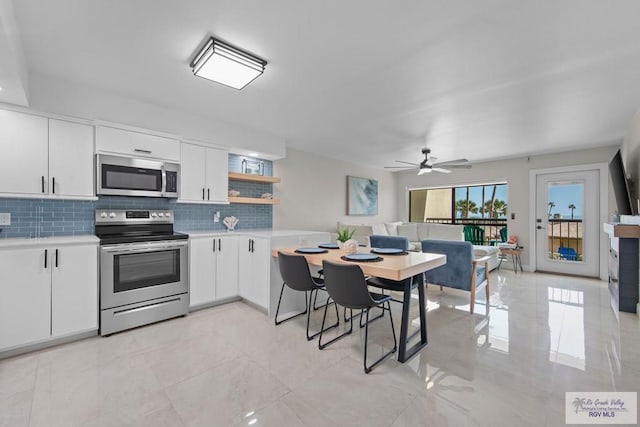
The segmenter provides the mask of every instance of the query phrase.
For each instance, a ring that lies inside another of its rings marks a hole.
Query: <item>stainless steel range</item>
[[[188,235],[173,231],[173,210],[110,210],[98,209],[95,214],[96,227],[95,231],[100,240],[100,334],[104,336],[123,330],[162,320],[187,314],[189,302],[188,259]]]

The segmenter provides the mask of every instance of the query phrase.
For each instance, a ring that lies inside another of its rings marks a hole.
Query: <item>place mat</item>
[[[409,253],[408,252],[401,249],[395,248],[372,248],[370,253],[385,255],[406,255]]]
[[[372,254],[366,253],[356,253],[342,256],[341,259],[346,261],[363,262],[376,262],[383,261],[383,258]]]
[[[317,254],[328,253],[328,250],[319,248],[311,247],[307,248],[299,248],[295,250],[296,253],[305,254]]]
[[[339,248],[338,244],[332,243],[325,243],[318,245],[319,248],[330,249],[337,249]]]

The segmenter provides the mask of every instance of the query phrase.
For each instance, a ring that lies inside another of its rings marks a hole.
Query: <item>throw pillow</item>
[[[386,227],[384,223],[380,223],[378,224],[373,224],[372,227],[372,231],[374,235],[381,235],[385,236],[389,235],[389,234]]]
[[[419,241],[417,228],[417,224],[405,224],[398,226],[398,236],[402,236],[407,238],[411,242],[415,242]]]
[[[399,222],[386,223],[384,224],[387,230],[388,235],[393,236],[397,236],[398,234],[398,226],[403,224],[400,220]]]

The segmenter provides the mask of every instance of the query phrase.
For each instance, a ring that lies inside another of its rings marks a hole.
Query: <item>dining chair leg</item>
[[[390,304],[389,306],[390,319],[392,328],[392,333],[394,340],[394,347],[390,351],[386,353],[369,366],[367,366],[368,335],[369,315],[369,309],[365,309],[367,321],[365,325],[365,335],[364,358],[363,362],[364,366],[364,372],[368,374],[380,363],[384,360],[391,355],[396,352],[397,348],[397,342],[391,313]]]
[[[367,322],[372,322],[384,316],[385,309],[383,308],[385,307],[380,307],[382,311],[381,314],[371,319],[368,319]],[[360,328],[363,328],[365,326],[363,322],[364,315],[363,317],[361,314],[359,324]]]
[[[329,303],[329,299],[325,305],[325,309],[319,338],[318,343],[318,348],[321,350],[325,348],[330,344],[352,333],[353,329],[353,314],[350,318],[350,326],[349,330],[323,344],[322,341],[322,336],[325,329],[325,324],[327,311]]]
[[[344,320],[345,322],[349,321],[352,317],[354,317],[352,309],[348,309],[350,310],[350,316],[351,317],[347,318],[346,313],[347,308],[345,306],[344,308],[343,314]],[[360,313],[356,314],[355,317],[361,316],[362,314],[362,310],[360,310]]]
[[[325,330],[324,325],[324,317],[323,320],[323,324],[320,331],[313,334],[314,335],[309,335],[309,328],[310,324],[311,310],[308,310],[307,315],[307,321],[306,336],[308,341],[312,340],[323,332],[339,326],[340,319],[337,304],[333,303],[335,307],[336,311],[336,323],[327,327]],[[311,307],[311,300],[313,296],[313,291],[311,291],[311,295],[309,295],[309,307]],[[326,305],[331,304],[328,299]],[[317,296],[318,290],[315,290]],[[325,314],[326,316],[326,309]]]
[[[275,325],[278,325],[284,322],[305,314],[309,311],[309,305],[307,299],[306,291],[305,293],[305,311],[290,316],[284,319],[279,321],[278,318],[279,310],[281,303],[285,286],[285,282],[283,282],[283,283],[280,294],[276,312],[274,319]]]

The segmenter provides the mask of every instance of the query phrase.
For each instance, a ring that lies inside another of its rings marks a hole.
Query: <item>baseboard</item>
[[[189,307],[189,313],[194,312],[200,310],[205,309],[238,301],[242,301],[242,298],[238,296],[233,296],[235,297],[230,297],[218,300],[212,302],[195,305]]]
[[[243,303],[244,303],[262,313],[268,315],[268,309],[267,309],[263,307],[244,298],[242,298]]]
[[[0,352],[0,360],[3,359],[19,355],[71,342],[80,340],[98,335],[98,329],[93,329],[87,331],[66,335],[62,337],[45,339],[37,342],[25,345],[17,346],[1,351]]]
[[[639,302],[636,306],[636,316],[639,317],[640,317],[640,304]]]

